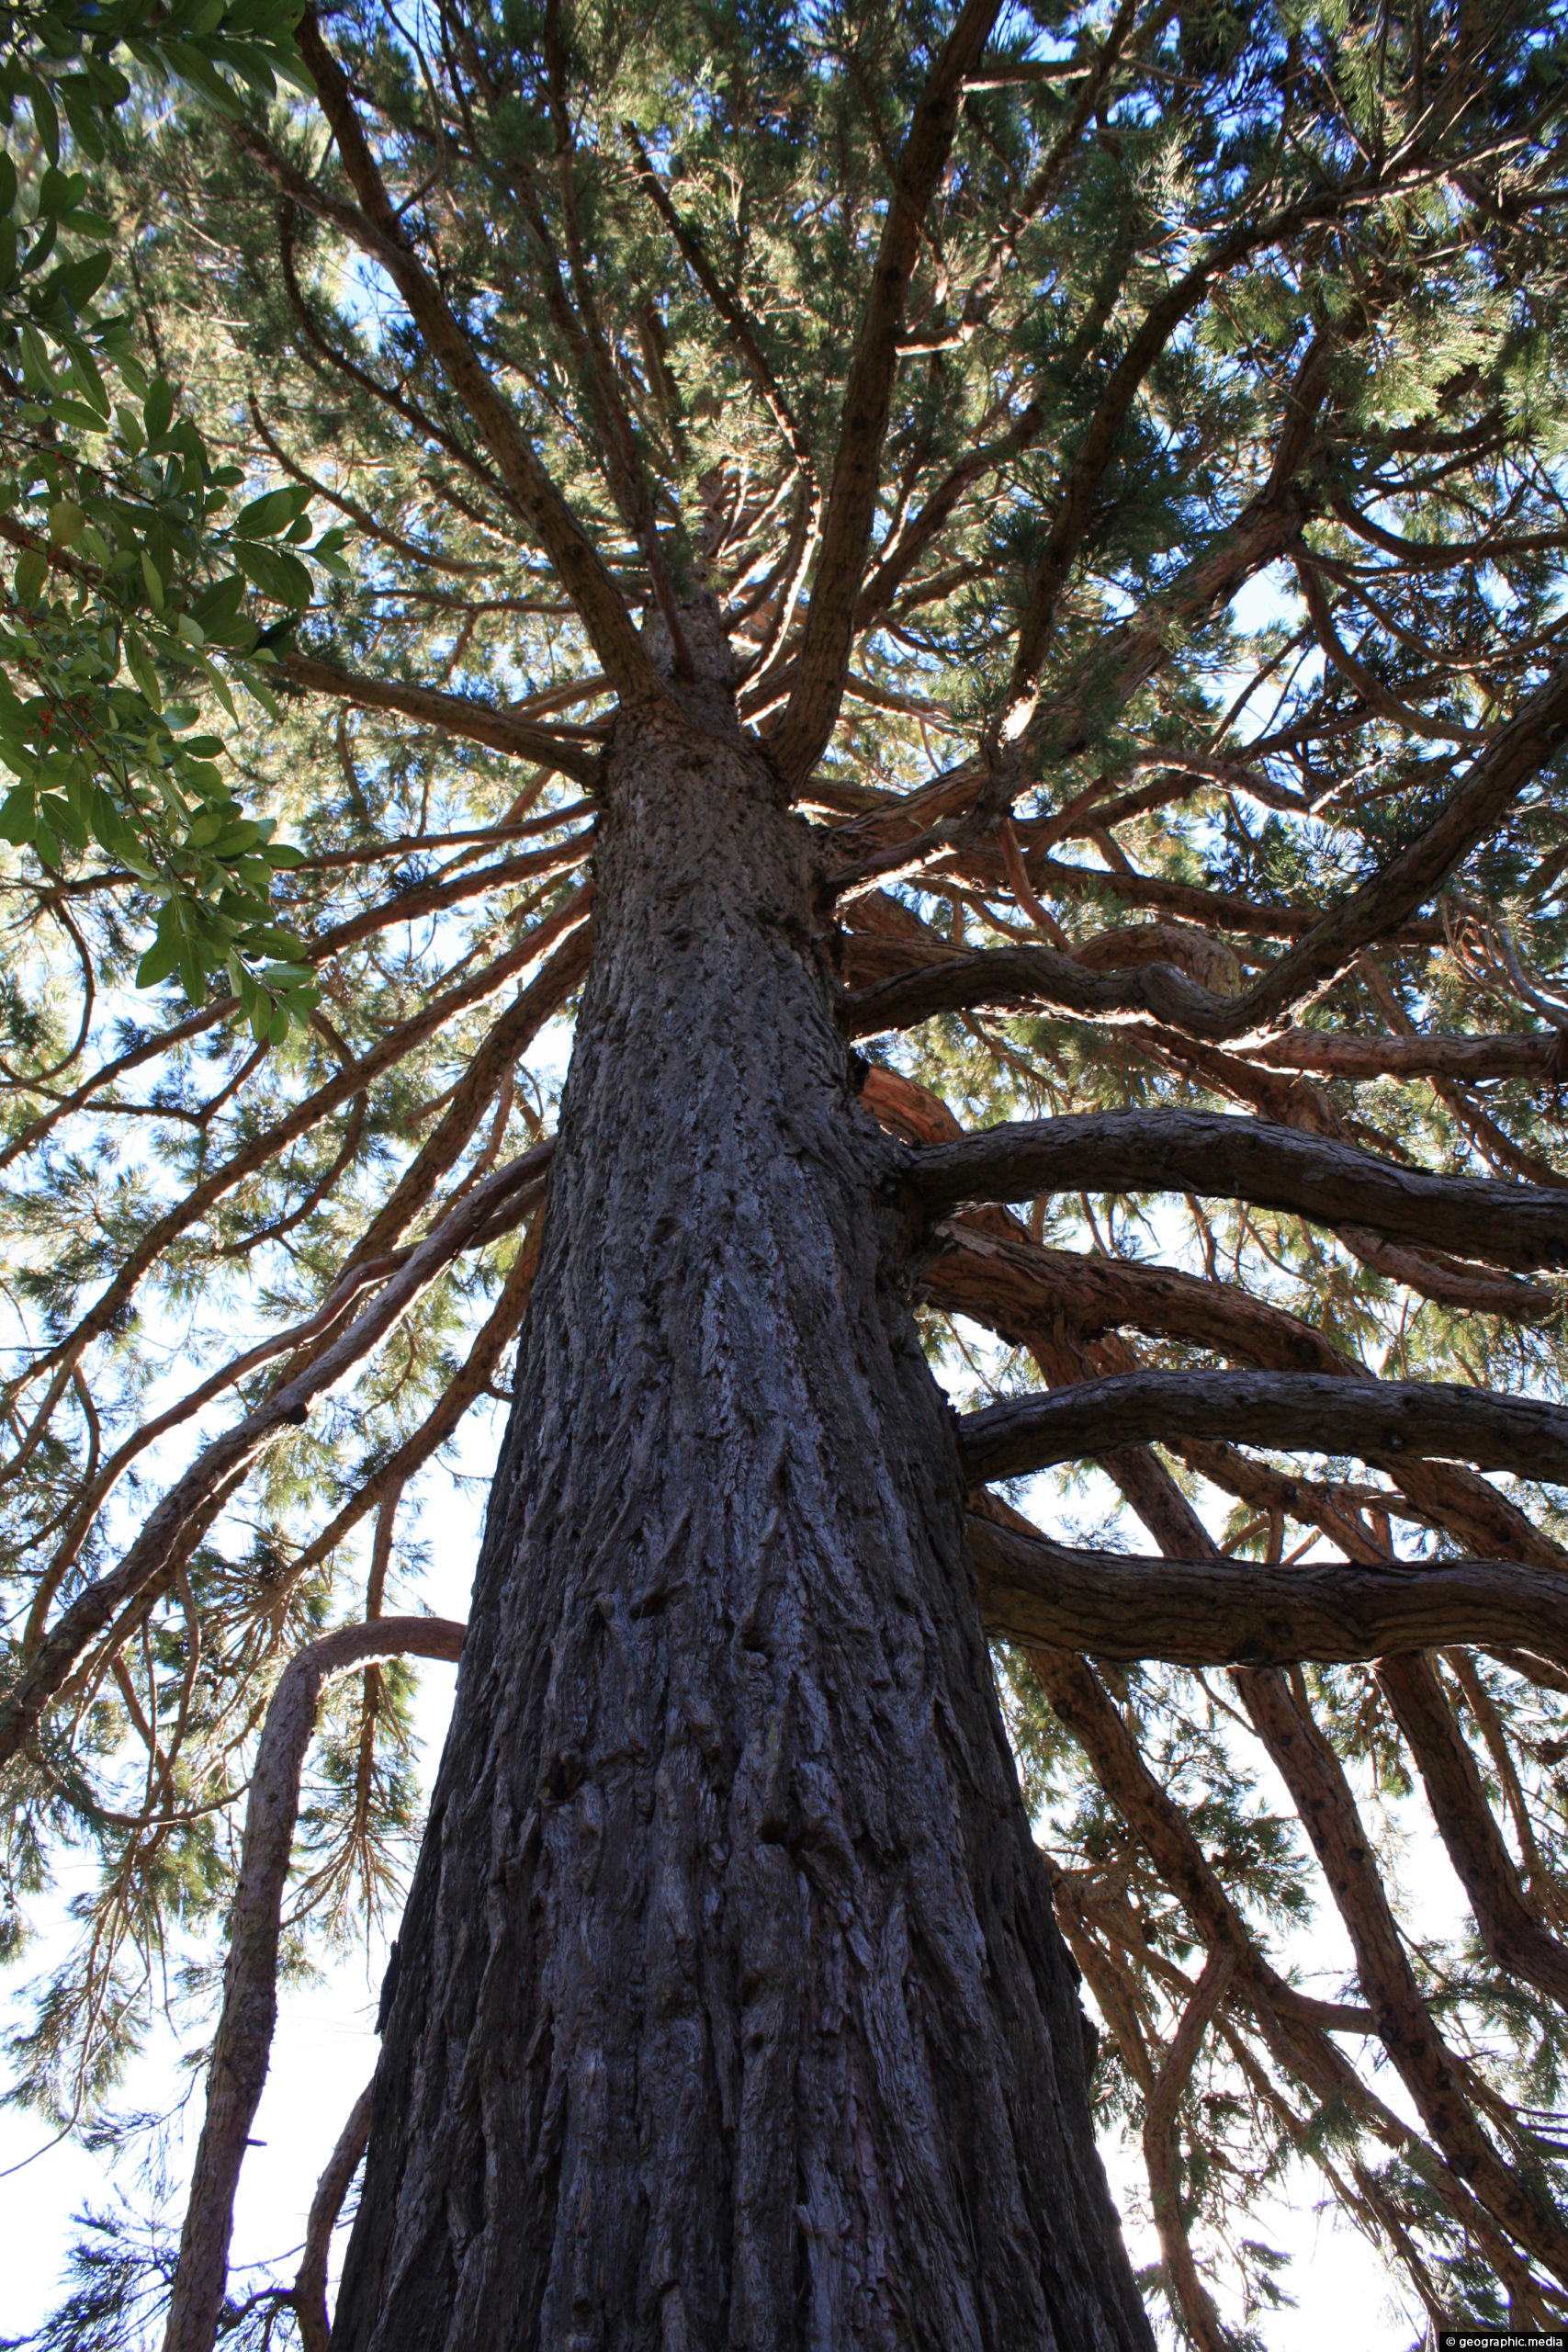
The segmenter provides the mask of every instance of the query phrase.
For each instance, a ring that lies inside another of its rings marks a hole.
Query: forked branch
[[[234,125],[235,141],[255,158],[284,196],[332,222],[384,270],[395,284],[427,346],[473,419],[521,518],[548,558],[563,590],[570,596],[610,679],[625,699],[659,698],[663,690],[622,597],[593,544],[553,482],[437,284],[415,252],[381,177],[342,67],[325,42],[315,13],[306,12],[296,34],[357,203],[343,204],[303,177],[251,125]]]
[[[1540,1920],[1526,1897],[1482,1785],[1474,1759],[1456,1721],[1433,1661],[1420,1655],[1397,1655],[1382,1659],[1376,1675],[1412,1754],[1445,1848],[1468,1896],[1483,1940],[1499,1966],[1568,2010],[1568,1950]]]
[[[1219,1944],[1209,1955],[1145,2104],[1143,2140],[1154,2217],[1171,2293],[1198,2352],[1229,2352],[1232,2342],[1199,2272],[1182,2211],[1177,2133],[1179,2104],[1200,2052],[1202,2039],[1235,1972],[1235,1951]]]

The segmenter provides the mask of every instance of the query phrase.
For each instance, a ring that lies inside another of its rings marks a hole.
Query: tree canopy
[[[1061,1925],[1099,2017],[1099,2114],[1140,2146],[1163,2259],[1144,2285],[1182,2340],[1216,2347],[1291,2290],[1251,2216],[1280,2183],[1310,2177],[1371,2236],[1430,2319],[1560,2321],[1568,2293],[1562,2088],[1568,1988],[1568,662],[1562,26],[1544,4],[1066,5],[439,0],[418,11],[141,8],[13,19],[0,245],[0,755],[6,762],[0,1147],[4,1181],[5,1933],[14,1959],[64,1859],[94,1869],[70,1962],[39,1986],[13,2092],[59,2126],[125,2136],[115,2086],[182,1954],[181,2030],[207,2034],[267,1695],[302,1645],[421,1597],[398,1517],[471,1408],[502,1397],[539,1253],[558,1078],[592,940],[596,775],[612,716],[697,673],[694,616],[720,615],[739,670],[739,713],[822,839],[840,1016],[926,1223],[913,1273],[931,1360],[959,1404],[982,1610]],[[299,1962],[396,1905],[419,1803],[406,1664],[355,1650],[308,1765],[285,1953]],[[137,2343],[167,2288],[156,2255],[93,2246],[49,2342]],[[1401,1906],[1399,1824],[1419,1799],[1456,1880],[1453,1934]],[[1344,1984],[1297,1982],[1302,1929],[1333,1914],[1356,1957]],[[224,2322],[235,2343],[310,2327],[280,2287]]]

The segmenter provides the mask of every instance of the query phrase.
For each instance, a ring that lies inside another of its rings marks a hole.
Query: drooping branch
[[[1368,2011],[1316,2000],[1288,1983],[1271,1967],[1249,1934],[1179,1807],[1151,1772],[1131,1734],[1086,1659],[1071,1651],[1025,1642],[1025,1654],[1053,1708],[1089,1756],[1100,1786],[1127,1819],[1165,1883],[1180,1902],[1202,1941],[1235,1950],[1240,1983],[1271,2013],[1318,2032],[1370,2033],[1376,2030]]]
[[[19,1130],[0,1151],[0,1171],[43,1141],[56,1126],[125,1074],[197,1037],[224,1021],[240,1019],[242,1009],[238,997],[219,999],[99,1067],[73,1091]]]
[[[344,1627],[301,1652],[286,1669],[269,1706],[252,1779],[241,1867],[231,1911],[222,2010],[209,2067],[206,2115],[197,2151],[165,2331],[164,2352],[211,2352],[224,2294],[234,2194],[249,2131],[265,2082],[276,2012],[276,1973],[282,1900],[298,1814],[304,1757],[327,1681],[374,1658],[407,1655],[457,1661],[466,1628],[452,1621],[399,1616]]]
[[[911,1161],[911,1180],[931,1213],[940,1216],[964,1201],[1028,1199],[1058,1191],[1181,1191],[1294,1214],[1332,1227],[1351,1221],[1398,1242],[1430,1246],[1523,1271],[1568,1265],[1568,1192],[1439,1176],[1382,1161],[1350,1146],[1256,1118],[1162,1111],[1087,1114],[1000,1125],[919,1153]]]
[[[1024,1645],[1044,1643],[1123,1662],[1152,1659],[1194,1668],[1237,1664],[1356,1663],[1459,1643],[1487,1650],[1496,1644],[1532,1648],[1568,1666],[1568,1587],[1546,1572],[1501,1560],[1442,1559],[1418,1563],[1302,1562],[1291,1566],[1224,1556],[1180,1560],[1066,1547],[970,1514],[967,1532],[980,1580],[982,1613],[992,1633]]]
[[[1026,1645],[1025,1655],[1055,1712],[1089,1757],[1100,1784],[1131,1826],[1165,1883],[1181,1902],[1203,1942],[1236,1951],[1236,1984],[1247,1996],[1276,2055],[1308,2084],[1320,2100],[1341,2101],[1434,2181],[1457,2221],[1473,2234],[1503,2278],[1528,2284],[1513,2245],[1488,2202],[1474,2193],[1466,2170],[1477,2128],[1471,2120],[1460,2162],[1423,2141],[1372,2095],[1325,2030],[1382,2031],[1368,2011],[1334,2010],[1297,1992],[1272,1970],[1247,1933],[1179,1807],[1151,1772],[1127,1726],[1086,1659],[1065,1649]],[[1489,2167],[1502,2175],[1505,2197],[1514,2190],[1513,2177],[1488,2151]]]
[[[513,1265],[491,1314],[475,1339],[466,1361],[417,1429],[413,1430],[291,1564],[290,1577],[295,1581],[330,1555],[368,1512],[399,1488],[446,1442],[466,1412],[491,1382],[505,1346],[517,1330],[527,1305],[543,1237],[543,1215]]]
[[[1568,1411],[1536,1399],[1503,1396],[1472,1387],[1258,1371],[1146,1371],[1011,1399],[964,1416],[958,1422],[962,1458],[973,1484],[1014,1476],[1118,1446],[1184,1435],[1373,1459],[1404,1454],[1454,1456],[1486,1467],[1557,1480],[1568,1476]]]
[[[336,1283],[321,1308],[293,1326],[288,1326],[226,1363],[162,1413],[138,1426],[106,1460],[96,1476],[85,1480],[62,1542],[33,1595],[22,1644],[24,1658],[35,1651],[60,1584],[77,1556],[99,1511],[134,1459],[169,1431],[193,1418],[208,1404],[277,1355],[302,1350],[337,1328],[361,1291],[385,1276],[386,1267],[362,1266]]]
[[[590,882],[552,921],[567,922],[568,935],[535,979],[503,1012],[472,1055],[436,1125],[359,1238],[354,1252],[355,1261],[369,1260],[393,1245],[431,1199],[438,1182],[469,1142],[490,1101],[549,1018],[566,1004],[587,973],[592,933],[586,916],[593,888]]]
[[[1473,741],[1472,731],[1453,724],[1433,723],[1427,715],[1392,695],[1365,665],[1352,655],[1339,636],[1324,593],[1317,565],[1300,548],[1292,551],[1297,578],[1309,611],[1315,638],[1330,664],[1352,685],[1370,708],[1408,732],[1427,740]]]

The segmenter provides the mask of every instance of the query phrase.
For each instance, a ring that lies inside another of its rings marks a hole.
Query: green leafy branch
[[[92,161],[104,159],[110,117],[132,89],[112,55],[122,47],[153,75],[183,83],[225,112],[239,110],[242,87],[271,98],[282,81],[310,88],[292,40],[295,0],[210,0],[168,8],[130,0],[119,7],[11,11],[0,66],[0,114],[16,132],[24,107],[35,132],[29,156],[0,153],[0,537],[19,550],[8,589],[0,584],[0,758],[17,779],[0,806],[0,838],[32,849],[48,870],[93,845],[144,883],[162,906],[137,978],[147,987],[177,974],[193,1002],[202,1001],[209,973],[226,967],[259,1038],[304,1023],[318,999],[297,939],[273,919],[273,877],[299,855],[274,839],[274,824],[248,816],[225,780],[221,739],[192,733],[205,686],[237,725],[236,682],[276,718],[264,673],[314,592],[302,555],[342,575],[341,529],[313,540],[305,491],[274,489],[226,516],[243,469],[218,462],[168,381],[145,374],[125,321],[93,307],[113,267],[114,226],[86,206],[87,175],[62,166],[62,135]],[[281,618],[245,609],[257,597]]]

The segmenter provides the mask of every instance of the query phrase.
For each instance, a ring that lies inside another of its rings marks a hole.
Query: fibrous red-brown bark
[[[603,786],[595,949],[561,1115],[543,1256],[521,1344],[513,1419],[493,1493],[453,1724],[400,1945],[361,2205],[333,2333],[335,2352],[547,2346],[1118,2347],[1150,2340],[1091,2141],[1080,2012],[989,1683],[951,1420],[925,1366],[897,1276],[905,1239],[897,1148],[855,1102],[817,930],[813,841],[711,683],[671,707],[622,718]]]
[[[1568,1663],[1568,1602],[1560,1577],[1506,1560],[1443,1559],[1427,1562],[1298,1562],[1293,1566],[1211,1555],[1179,1559],[1076,1549],[976,1519],[969,1523],[986,1623],[997,1635],[1026,1645],[1042,1643],[1122,1661],[1158,1658],[1187,1666],[1357,1662],[1462,1641],[1488,1650],[1496,1643],[1532,1644]]]

